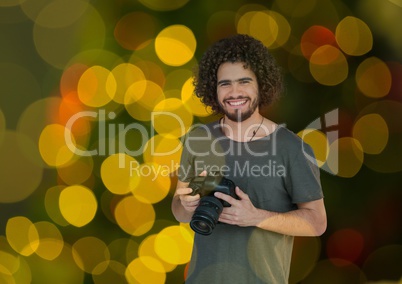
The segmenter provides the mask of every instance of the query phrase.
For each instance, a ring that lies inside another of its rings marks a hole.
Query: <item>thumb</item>
[[[205,170],[201,172],[199,176],[207,176],[207,171]]]

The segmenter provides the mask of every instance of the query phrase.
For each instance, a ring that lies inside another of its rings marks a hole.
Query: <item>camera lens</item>
[[[219,216],[223,210],[223,206],[220,200],[212,196],[206,196],[201,198],[199,206],[196,209],[193,215],[192,219],[190,223],[190,227],[196,232],[203,235],[210,235],[218,222]]]

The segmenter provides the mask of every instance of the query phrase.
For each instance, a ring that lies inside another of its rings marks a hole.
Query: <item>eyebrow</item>
[[[253,81],[253,79],[249,77],[244,77],[234,80],[222,80],[218,81],[217,85],[218,84],[219,85],[223,83],[239,82],[242,81]]]

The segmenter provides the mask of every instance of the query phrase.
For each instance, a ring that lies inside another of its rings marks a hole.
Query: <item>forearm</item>
[[[177,196],[175,196],[172,201],[171,207],[172,211],[173,214],[177,221],[184,223],[189,223],[191,220],[193,213],[193,211],[189,211],[185,209],[181,203],[180,198]]]
[[[326,218],[325,213],[319,212],[312,209],[302,208],[284,213],[279,213],[258,209],[259,218],[256,218],[256,226],[262,229],[271,231],[286,235],[299,236],[319,236],[323,234],[326,228]]]

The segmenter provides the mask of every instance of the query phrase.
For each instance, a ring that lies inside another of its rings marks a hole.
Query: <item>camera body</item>
[[[219,175],[217,176],[198,176],[193,178],[190,182],[189,187],[193,189],[192,193],[189,195],[195,195],[200,194],[201,198],[205,196],[214,196],[214,192],[220,192],[231,196],[232,197],[237,199],[235,192],[235,186],[234,182],[228,179],[223,176]],[[230,207],[230,204],[223,200],[221,200],[224,207]]]
[[[190,222],[190,227],[196,232],[203,235],[207,235],[211,234],[217,223],[220,215],[222,213],[223,207],[230,207],[231,205],[226,201],[219,199],[214,196],[214,192],[220,192],[228,195],[234,198],[238,199],[238,198],[235,192],[235,186],[234,182],[220,175],[218,176],[198,176],[193,178],[189,183],[189,187],[193,189],[192,193],[189,194],[195,196],[193,195],[199,194],[201,198],[199,204],[194,213]]]

